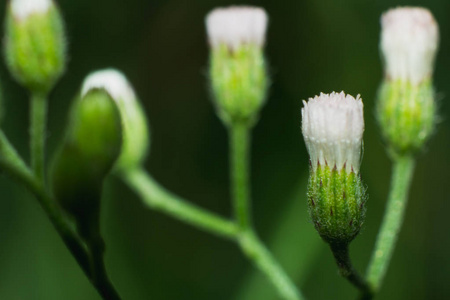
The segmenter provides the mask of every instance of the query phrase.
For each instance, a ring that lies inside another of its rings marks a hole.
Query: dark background
[[[270,16],[266,53],[271,67],[272,84],[269,97],[253,136],[252,182],[254,223],[261,237],[309,299],[353,299],[356,295],[355,289],[338,275],[331,254],[315,232],[306,212],[305,190],[308,168],[308,159],[300,129],[301,100],[323,92],[344,91],[353,95],[360,93],[365,103],[365,155],[361,171],[370,195],[366,224],[351,248],[356,267],[363,272],[369,260],[384,208],[390,180],[390,166],[374,118],[374,102],[382,71],[378,50],[380,13],[395,5],[424,5],[432,11],[440,26],[442,41],[436,64],[435,81],[441,121],[433,138],[419,159],[403,229],[379,299],[450,299],[450,238],[449,197],[445,189],[449,186],[450,142],[449,106],[446,98],[450,88],[449,24],[450,0],[419,1],[375,1],[347,0],[269,1],[246,1],[264,7]],[[85,75],[98,68],[115,67],[125,72],[134,85],[145,107],[151,125],[152,139],[151,153],[145,165],[155,178],[169,189],[212,211],[228,216],[230,211],[226,130],[215,115],[207,90],[208,51],[204,26],[204,15],[213,8],[237,3],[228,1],[188,0],[147,1],[141,0],[61,0],[59,3],[67,25],[70,53],[68,70],[50,97],[48,146],[50,159],[62,134],[69,106]],[[124,299],[226,299],[253,300],[278,299],[271,285],[241,254],[237,246],[145,208],[138,198],[117,178],[112,177],[106,182],[101,223],[107,246],[107,269]],[[19,185],[3,175],[0,179],[0,299],[100,299],[66,249],[35,199]],[[2,127],[23,156],[28,157],[28,95],[10,77],[2,61],[0,68],[0,83],[6,112]],[[1,0],[0,18],[4,17],[5,3]]]

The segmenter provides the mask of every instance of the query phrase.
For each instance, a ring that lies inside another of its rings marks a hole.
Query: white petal
[[[302,130],[313,168],[316,168],[318,164],[335,167],[339,170],[345,166],[348,171],[359,172],[362,139],[364,130],[363,104],[359,95],[355,98],[342,92],[338,94],[334,92],[330,94],[322,94],[303,102],[304,106],[302,109]]]

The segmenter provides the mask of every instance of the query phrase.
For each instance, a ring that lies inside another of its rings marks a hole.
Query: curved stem
[[[45,161],[45,130],[46,126],[47,104],[47,100],[45,96],[38,93],[34,93],[31,100],[30,119],[30,146],[31,164],[33,172],[36,177],[40,182],[44,183],[45,167],[44,169]]]
[[[253,231],[242,232],[239,241],[240,245],[243,251],[261,272],[264,273],[277,289],[278,293],[283,299],[290,300],[300,300],[305,298],[302,295],[297,289],[295,285],[286,274],[280,265],[276,261],[271,254],[263,244],[256,236]]]
[[[388,201],[383,221],[377,239],[376,243],[368,269],[367,278],[375,294],[378,291],[381,285],[390,262],[403,221],[405,211],[410,187],[413,174],[415,162],[413,156],[401,156],[394,159],[393,172],[391,183],[391,189],[389,194]],[[364,299],[370,299],[369,295]]]
[[[105,282],[109,282],[106,273],[103,273],[102,284],[99,284],[93,281],[93,273],[91,267],[90,257],[85,244],[73,228],[67,221],[56,204],[55,200],[51,198],[45,190],[42,182],[35,178],[30,170],[23,161],[9,142],[3,132],[0,129],[0,168],[27,188],[37,199],[65,244],[85,274],[91,281],[95,287],[102,296],[114,289],[112,285],[103,284]],[[109,298],[107,297],[103,299],[121,299],[119,298]]]
[[[335,259],[338,266],[340,275],[344,277],[364,294],[370,294],[371,290],[369,284],[365,280],[356,270],[353,266],[350,259],[349,253],[349,249],[348,244],[342,244],[336,243],[338,244],[330,244],[330,247]]]
[[[248,172],[250,140],[249,136],[250,134],[250,127],[245,123],[233,123],[229,129],[230,141],[230,169],[232,188],[232,196],[235,216],[240,230],[244,231],[251,227],[250,202],[249,179]]]
[[[145,204],[154,209],[168,214],[179,220],[214,234],[227,238],[235,238],[237,231],[234,223],[219,216],[209,212],[175,195],[168,191],[159,184],[144,170],[140,168],[135,168],[121,174],[121,178],[141,197]]]
[[[232,188],[232,196],[234,207],[234,212],[240,234],[238,240],[243,251],[247,256],[267,277],[274,285],[283,298],[289,300],[298,300],[303,298],[293,283],[263,244],[259,240],[254,232],[251,222],[250,203],[249,160],[250,140],[250,132],[251,128],[246,122],[234,122],[229,129],[230,139],[230,169]]]

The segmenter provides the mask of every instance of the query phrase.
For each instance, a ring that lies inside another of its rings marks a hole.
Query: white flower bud
[[[267,15],[264,9],[258,7],[242,6],[233,6],[226,8],[219,8],[215,9],[208,14],[206,18],[206,24],[209,41],[210,46],[214,48],[224,43],[230,49],[234,51],[243,44],[253,44],[262,47],[265,42],[265,36],[267,27],[268,19]]]
[[[335,167],[339,170],[345,168],[347,172],[352,172],[359,173],[361,157],[362,140],[364,128],[363,105],[362,101],[359,95],[355,98],[342,92],[338,93],[334,92],[330,94],[322,94],[313,98],[309,98],[308,102],[303,101],[304,105],[302,109],[302,130],[313,170],[316,170],[318,165],[327,166],[331,168]]]
[[[416,7],[400,7],[388,11],[382,15],[381,22],[382,29],[381,34],[381,49],[385,62],[385,71],[388,79],[396,80],[409,81],[413,84],[418,84],[432,75],[434,61],[438,46],[439,34],[438,26],[432,14],[427,9]]]
[[[38,13],[43,14],[47,12],[53,4],[52,0],[11,0],[11,8],[14,16],[19,19],[23,20],[27,18],[30,14]]]
[[[123,138],[122,152],[115,168],[117,170],[123,170],[138,166],[143,163],[149,148],[149,132],[147,119],[143,109],[139,102],[133,89],[126,77],[119,71],[112,69],[107,69],[91,73],[85,80],[83,84],[81,93],[83,98],[91,89],[104,89],[112,98],[116,103],[119,109],[122,120]]]

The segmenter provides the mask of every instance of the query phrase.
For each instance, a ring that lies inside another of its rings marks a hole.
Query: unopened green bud
[[[115,166],[116,170],[120,171],[140,166],[146,158],[149,149],[150,135],[148,124],[145,113],[131,85],[125,76],[119,71],[112,69],[107,69],[92,73],[84,81],[82,90],[82,94],[87,94],[91,89],[103,88],[108,92],[116,103],[119,109],[121,115],[123,132],[123,143],[120,157]]]
[[[66,136],[59,151],[56,156],[51,169],[51,185],[55,197],[65,211],[74,217],[83,235],[87,235],[90,231],[92,226],[96,227],[98,223],[101,190],[103,181],[119,157],[122,139],[120,114],[116,105],[107,92],[101,89],[93,89],[75,103],[72,109]]]
[[[267,22],[267,15],[263,9],[255,7],[243,7],[218,8],[209,13],[206,19],[207,32],[211,49],[210,62],[210,77],[212,90],[218,114],[225,123],[244,122],[251,124],[255,122],[259,112],[265,101],[268,83],[266,67],[263,51]]]
[[[432,75],[435,57],[438,48],[439,32],[437,24],[432,14],[424,8],[400,7],[389,11],[383,14],[381,22],[382,26],[380,47],[385,63],[385,78],[379,90],[377,109],[377,116],[383,135],[386,140],[391,151],[396,155],[410,154],[422,149],[425,143],[432,134],[436,120],[436,113],[435,94],[432,82]]]
[[[367,198],[364,187],[359,174],[361,158],[362,137],[364,129],[363,104],[359,96],[355,98],[343,93],[322,94],[305,102],[302,111],[302,130],[307,148],[310,156],[310,175],[308,187],[308,204],[311,218],[317,231],[323,239],[332,246],[339,245],[348,245],[358,234],[363,224],[365,216],[365,205]]]
[[[7,65],[17,81],[28,89],[34,92],[46,93],[50,90],[62,74],[65,68],[66,60],[66,46],[64,24],[61,16],[53,0],[11,0],[7,9],[6,24],[5,52]]]

